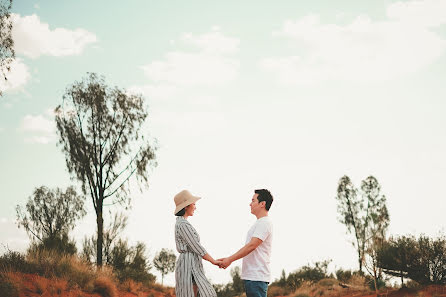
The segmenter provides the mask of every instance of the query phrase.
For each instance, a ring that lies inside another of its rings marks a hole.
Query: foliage
[[[446,237],[443,235],[435,239],[430,238],[424,235],[420,235],[418,239],[412,236],[403,236],[395,238],[391,238],[383,244],[382,248],[378,252],[378,266],[387,274],[394,276],[410,278],[418,283],[423,285],[432,284],[446,284]]]
[[[389,224],[389,217],[386,205],[386,197],[381,194],[381,187],[375,177],[370,176],[361,182],[361,192],[355,187],[348,176],[343,176],[338,183],[337,193],[339,221],[345,225],[349,233],[354,233],[355,239],[353,243],[357,251],[358,257],[359,270],[361,271],[366,257],[366,252],[372,253],[377,250],[378,238],[382,239]],[[369,267],[372,267],[369,272],[373,273],[373,267],[376,268],[376,260],[373,255]]]
[[[172,250],[166,249],[163,248],[155,257],[153,261],[153,263],[156,269],[159,270],[162,276],[162,285],[163,283],[164,276],[168,274],[169,272],[173,272],[175,269],[176,256]]]
[[[244,290],[244,284],[242,279],[241,278],[240,267],[236,266],[232,268],[231,268],[230,272],[232,279],[232,288],[235,294],[237,295],[241,294]]]
[[[115,213],[113,220],[109,224],[104,230],[103,234],[103,238],[102,253],[105,264],[110,264],[112,255],[111,254],[112,249],[118,238],[127,225],[128,217],[121,213]],[[92,264],[97,258],[97,235],[93,235],[91,238],[85,237],[83,241],[83,249],[81,255],[83,259]]]
[[[56,108],[56,124],[60,144],[64,153],[68,170],[72,176],[80,182],[83,192],[90,194],[97,217],[97,232],[96,261],[99,266],[103,264],[103,213],[104,201],[111,200],[111,204],[120,203],[130,206],[130,198],[128,194],[130,178],[135,175],[138,181],[146,185],[148,181],[149,168],[155,165],[155,148],[145,137],[148,131],[143,131],[143,125],[148,115],[142,95],[132,95],[121,89],[108,87],[103,78],[91,72],[83,80],[68,87],[63,97],[63,103]]]
[[[96,279],[95,279],[93,283],[94,287],[93,292],[98,293],[102,296],[105,297],[113,297],[117,296],[117,289],[114,283],[110,278],[104,277],[100,277]]]
[[[15,297],[19,297],[20,291],[20,287],[19,283],[15,277],[9,272],[1,271],[0,274],[0,290],[1,296]]]
[[[218,297],[231,297],[238,296],[242,294],[244,290],[244,285],[240,275],[240,269],[237,265],[236,267],[232,268],[230,272],[233,281],[225,285],[222,284],[214,285],[214,288],[216,292]],[[268,290],[268,294],[269,296],[269,292]]]
[[[32,271],[32,267],[27,262],[24,255],[20,253],[15,251],[7,250],[4,254],[0,256],[0,271],[18,271],[27,273]]]
[[[341,268],[337,270],[336,269],[335,275],[336,273],[336,278],[340,281],[344,283],[346,283],[351,279],[352,275],[352,274],[351,270],[344,270]]]
[[[376,283],[374,278],[370,276],[367,276],[366,278],[366,282],[369,289],[374,290],[379,290],[385,287],[386,285],[385,281],[383,279],[379,278],[376,279]],[[376,284],[376,288],[375,285],[375,283]]]
[[[267,296],[270,297],[284,296],[288,295],[288,290],[287,292],[286,288],[275,285],[271,285],[268,287]]]
[[[15,58],[14,43],[12,36],[12,23],[10,11],[12,6],[12,0],[0,0],[0,78],[7,82],[7,74],[10,70],[10,65]],[[4,91],[0,88],[0,95],[1,97]],[[0,86],[3,84],[0,82]]]
[[[314,266],[306,265],[293,272],[288,275],[286,283],[288,288],[292,291],[295,291],[304,281],[308,281],[314,283],[328,277],[327,273],[327,269],[329,264],[332,260],[327,260],[320,262],[315,262]]]
[[[38,248],[54,249],[63,252],[74,254],[76,250],[75,244],[68,239],[68,232],[73,229],[77,220],[83,217],[86,213],[84,209],[84,197],[77,194],[73,187],[68,187],[65,192],[58,188],[53,190],[43,186],[35,189],[32,197],[29,197],[26,207],[26,213],[18,204],[16,208],[18,224],[26,230],[32,240],[36,240],[40,242],[34,246]]]
[[[113,268],[118,279],[122,281],[129,279],[149,285],[155,281],[155,276],[149,272],[151,267],[146,255],[146,246],[142,243],[137,243],[134,247],[129,246],[127,240],[125,240],[118,238],[127,224],[127,217],[122,214],[115,214],[114,219],[105,230],[104,235],[104,243],[103,248],[104,262]],[[92,263],[96,257],[96,236],[89,238],[84,238],[81,256],[87,263]]]

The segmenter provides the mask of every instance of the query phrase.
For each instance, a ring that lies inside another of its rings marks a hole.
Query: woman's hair
[[[185,208],[182,209],[178,212],[174,215],[176,216],[183,216],[185,213]]]

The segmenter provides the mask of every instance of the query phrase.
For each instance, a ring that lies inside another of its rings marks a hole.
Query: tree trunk
[[[99,207],[97,214],[97,265],[98,267],[102,266],[103,262],[102,254],[103,240],[103,221],[102,206],[98,205],[98,209]]]
[[[403,272],[404,271],[399,272],[402,274],[400,274],[401,278],[401,287],[404,287]]]
[[[376,267],[373,268],[374,272],[374,283],[376,296],[378,297],[378,291],[377,280]]]
[[[362,275],[362,259],[361,252],[359,249],[358,254],[358,259],[359,267],[359,271]]]

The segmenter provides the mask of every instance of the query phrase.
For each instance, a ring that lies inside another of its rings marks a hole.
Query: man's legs
[[[257,281],[244,280],[245,290],[247,297],[267,297],[267,292],[268,284],[267,282]]]

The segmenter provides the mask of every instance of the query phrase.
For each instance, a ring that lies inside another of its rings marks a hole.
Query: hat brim
[[[175,215],[184,208],[189,205],[193,203],[194,203],[200,199],[202,198],[200,197],[192,196],[186,201],[182,203],[177,206],[174,213]]]

